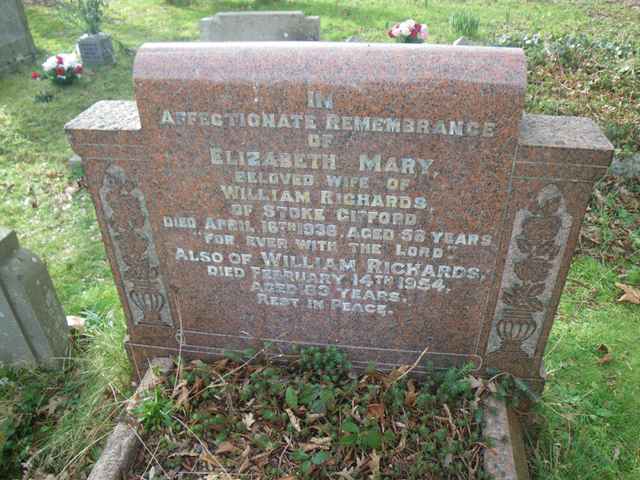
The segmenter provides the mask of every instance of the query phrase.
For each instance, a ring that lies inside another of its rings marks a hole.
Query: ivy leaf
[[[301,466],[301,471],[304,475],[308,475],[311,471],[313,467],[311,461],[305,461]]]
[[[344,432],[352,433],[356,434],[360,432],[359,428],[356,424],[349,420],[343,423],[342,428]]]
[[[297,409],[299,404],[298,403],[298,394],[296,390],[292,387],[290,385],[286,390],[285,396],[285,400],[288,406],[292,409]]]
[[[371,449],[376,450],[380,449],[382,445],[382,436],[379,431],[375,430],[369,430],[364,433],[362,440],[363,445]]]
[[[243,361],[242,355],[238,352],[234,351],[227,350],[229,351],[224,351],[224,356],[229,359],[233,361],[238,363],[242,363]]]
[[[320,451],[322,452],[318,452],[312,456],[311,461],[314,465],[320,465],[329,459],[329,454],[325,451]]]
[[[339,443],[343,446],[352,446],[356,444],[358,439],[357,435],[353,434],[349,434],[349,435],[344,436],[341,438]]]
[[[309,460],[310,456],[310,455],[302,450],[297,450],[293,452],[292,457],[293,459],[297,461],[302,462]]]

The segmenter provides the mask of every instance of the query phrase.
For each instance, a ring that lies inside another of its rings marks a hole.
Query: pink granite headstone
[[[592,186],[611,161],[612,146],[592,121],[582,118],[523,115],[526,74],[525,56],[520,49],[381,44],[293,43],[201,43],[193,44],[146,44],[139,51],[134,66],[135,102],[100,101],[65,126],[74,150],[81,156],[129,326],[128,349],[141,372],[145,358],[180,352],[189,357],[209,358],[269,341],[284,348],[293,345],[335,345],[347,351],[356,366],[374,362],[382,369],[413,362],[425,348],[422,367],[430,362],[436,367],[473,363],[479,371],[495,366],[542,386],[542,357]]]

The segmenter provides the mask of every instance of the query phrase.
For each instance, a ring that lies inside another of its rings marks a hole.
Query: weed
[[[300,355],[300,365],[302,369],[310,373],[311,376],[315,381],[336,382],[346,377],[352,367],[345,354],[335,347],[330,346],[325,349],[317,347],[311,347],[302,349]]]
[[[242,363],[226,358],[210,365],[195,361],[182,366],[180,375],[169,374],[170,382],[165,388],[157,388],[135,411],[144,427],[145,442],[166,471],[186,463],[199,470],[207,467],[218,473],[222,467],[232,476],[242,474],[269,479],[281,478],[293,474],[301,478],[330,478],[340,471],[357,467],[359,459],[367,459],[371,468],[383,477],[406,478],[487,478],[481,468],[481,419],[477,389],[481,382],[468,380],[471,366],[433,374],[423,382],[400,377],[402,369],[385,374],[373,370],[358,378],[348,370],[346,355],[337,349],[303,348],[300,353],[302,361],[284,366],[274,364],[270,355],[262,355]],[[206,460],[204,456],[195,459],[184,456],[190,451],[201,449],[201,445],[214,452],[218,463]],[[133,474],[146,467],[148,459],[140,459]],[[329,367],[341,375],[326,376]],[[178,424],[188,426],[188,431],[174,427]],[[206,383],[207,379],[214,379],[216,387]],[[204,391],[213,392],[205,398]]]
[[[170,428],[174,426],[173,415],[176,409],[175,405],[160,386],[157,386],[151,390],[149,395],[142,400],[139,405],[134,408],[133,412],[138,418],[145,429],[149,431],[154,431],[164,427]]]
[[[472,38],[477,37],[480,24],[479,18],[470,11],[460,11],[462,12],[457,12],[451,15],[449,19],[449,23],[451,28],[457,35]]]

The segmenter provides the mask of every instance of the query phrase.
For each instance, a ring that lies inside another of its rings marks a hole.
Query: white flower
[[[411,29],[407,26],[408,25],[402,24],[399,29],[401,34],[404,36],[406,36],[410,35],[411,31]]]
[[[47,59],[42,65],[42,67],[45,71],[49,71],[55,69],[57,65],[57,61],[56,56],[52,56]]]
[[[52,71],[60,65],[66,69],[71,68],[75,68],[79,64],[77,56],[74,54],[64,54],[55,55],[48,58],[42,65],[43,69],[47,72]],[[62,64],[58,64],[58,57],[62,58]]]

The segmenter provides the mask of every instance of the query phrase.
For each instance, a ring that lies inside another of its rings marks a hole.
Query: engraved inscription
[[[397,305],[408,304],[417,292],[446,296],[454,283],[476,283],[485,281],[486,273],[479,266],[456,260],[459,254],[469,250],[494,248],[492,235],[484,232],[451,232],[419,227],[436,222],[427,191],[417,187],[439,176],[437,159],[363,151],[349,158],[337,151],[330,151],[334,137],[321,131],[343,131],[432,134],[459,136],[494,136],[494,123],[343,116],[327,113],[320,114],[173,112],[164,110],[160,124],[166,126],[208,126],[214,128],[255,128],[316,130],[307,137],[307,151],[233,150],[220,143],[209,144],[207,167],[228,175],[212,189],[225,200],[225,216],[200,216],[175,214],[163,218],[162,227],[172,230],[187,230],[204,240],[205,248],[194,249],[178,242],[172,250],[176,264],[200,264],[207,276],[244,283],[262,308],[290,307],[341,313],[392,316]],[[308,92],[308,108],[330,110],[335,106],[331,95]],[[343,164],[353,165],[359,174],[346,175],[341,172]]]

